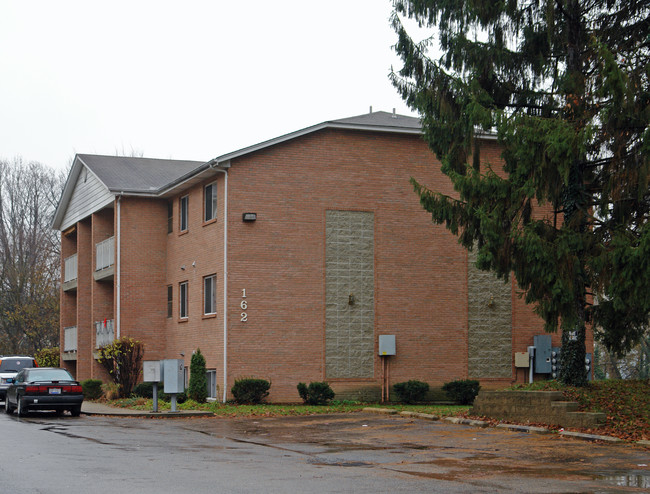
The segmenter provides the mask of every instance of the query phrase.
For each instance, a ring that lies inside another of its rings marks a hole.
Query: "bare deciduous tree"
[[[65,180],[65,175],[36,162],[25,163],[20,157],[9,161],[0,160],[0,354],[17,353],[33,354],[43,347],[58,346],[60,245],[57,234],[51,227],[51,220]]]

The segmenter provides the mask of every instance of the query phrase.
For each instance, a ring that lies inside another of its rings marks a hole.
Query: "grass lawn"
[[[332,401],[328,406],[311,406],[299,404],[270,404],[248,405],[224,404],[215,402],[200,404],[188,399],[185,403],[176,405],[179,410],[202,410],[212,412],[219,416],[242,417],[277,416],[302,415],[341,413],[353,413],[358,412],[367,407],[390,408],[400,411],[410,411],[434,414],[441,417],[446,416],[454,416],[468,411],[469,406],[434,405],[372,404],[350,401]],[[109,405],[142,410],[150,410],[154,407],[152,399],[136,398],[112,400]],[[158,405],[160,410],[166,410],[170,409],[170,403],[159,400]]]

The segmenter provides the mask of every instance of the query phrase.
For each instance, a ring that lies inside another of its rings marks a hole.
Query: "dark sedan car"
[[[20,417],[30,410],[54,410],[60,413],[68,409],[73,416],[79,416],[83,399],[82,387],[70,374],[67,370],[61,368],[42,367],[38,368],[25,368],[18,373],[7,390],[5,401],[5,412],[11,414],[15,409]]]

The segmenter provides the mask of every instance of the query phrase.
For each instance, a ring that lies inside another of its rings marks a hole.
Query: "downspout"
[[[214,167],[215,163],[211,162],[210,167],[216,171],[224,174],[224,217],[223,226],[224,230],[223,245],[223,332],[223,395],[222,402],[225,403],[227,399],[227,343],[228,339],[227,320],[227,277],[228,273],[227,266],[227,238],[228,216],[228,172],[224,169]]]
[[[117,216],[116,223],[116,264],[115,268],[116,272],[116,312],[115,317],[116,335],[116,339],[120,339],[121,335],[120,321],[121,307],[121,229],[121,195],[117,195],[117,199],[116,216]]]

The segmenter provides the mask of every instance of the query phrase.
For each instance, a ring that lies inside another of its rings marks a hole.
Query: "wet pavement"
[[[3,432],[5,444],[12,444],[10,459],[8,448],[0,449],[0,472],[5,486],[21,487],[23,492],[84,492],[84,482],[92,482],[94,494],[106,492],[331,492],[526,492],[534,493],[593,492],[650,492],[650,449],[630,443],[597,443],[551,434],[544,435],[493,428],[480,428],[440,421],[362,413],[345,415],[251,418],[196,417],[161,420],[134,417],[84,416],[77,418],[35,414],[23,419],[12,416],[0,416],[0,428]],[[39,464],[26,478],[20,477],[21,466]],[[79,484],[69,481],[70,475],[60,473],[63,466],[74,471]],[[44,481],[47,488],[37,489]]]

